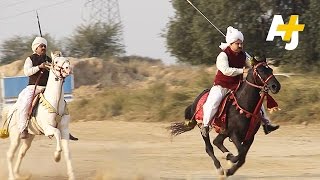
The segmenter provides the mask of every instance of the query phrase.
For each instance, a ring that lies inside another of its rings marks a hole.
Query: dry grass
[[[120,117],[129,121],[179,121],[184,119],[184,108],[193,101],[196,96],[204,89],[210,87],[216,69],[206,67],[174,66],[167,67],[160,65],[140,64],[136,62],[129,65],[131,67],[136,67],[138,73],[144,73],[146,78],[140,81],[132,82],[126,86],[100,88],[96,96],[85,100],[75,101],[71,104],[71,110],[80,118],[74,117],[75,120],[81,119],[92,120],[88,116],[96,120],[100,120],[111,119]],[[320,119],[320,113],[317,111],[320,106],[320,91],[318,91],[320,84],[317,80],[317,75],[306,74],[302,76],[291,76],[290,78],[279,76],[277,78],[283,86],[279,94],[273,95],[282,110],[270,115],[273,122],[290,122],[294,123],[311,122],[318,122]],[[83,112],[83,116],[79,114],[78,107],[82,107],[79,112]]]
[[[19,61],[14,61],[13,63],[1,66],[0,67],[0,75],[3,76],[12,76],[23,75],[23,65],[24,61],[22,60],[17,60]]]
[[[143,58],[134,57],[131,58],[103,60],[94,58],[82,59],[79,60],[71,58],[71,62],[74,67],[75,87],[74,94],[75,100],[70,103],[70,111],[74,121],[107,120],[116,119],[120,117],[129,121],[178,121],[183,120],[184,112],[184,108],[191,103],[194,99],[203,89],[211,87],[212,82],[215,72],[215,68],[203,66],[193,66],[183,65],[165,66],[160,61],[154,60],[147,60]],[[315,122],[320,120],[320,116],[318,110],[320,106],[320,84],[317,73],[313,74],[307,74],[296,76],[292,76],[289,78],[279,76],[278,79],[283,86],[279,94],[273,95],[282,110],[270,115],[274,121],[301,123],[302,122]],[[22,71],[23,61],[16,61],[8,65],[0,66],[0,72],[6,76],[21,75]]]
[[[278,121],[282,121],[298,123],[307,122],[320,122],[320,115],[319,111],[320,103],[320,93],[319,89],[320,87],[320,83],[317,79],[319,78],[314,75],[305,74],[301,76],[293,76],[289,78],[278,78],[282,85],[282,88],[279,94],[275,95],[274,96],[278,102],[282,110],[272,115],[272,117]]]

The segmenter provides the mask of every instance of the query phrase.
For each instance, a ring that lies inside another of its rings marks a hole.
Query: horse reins
[[[62,73],[66,71],[64,70],[63,66],[67,61],[70,65],[70,61],[68,60],[66,60],[66,62],[65,60],[61,66],[55,65],[56,64],[52,63],[52,68],[58,71],[60,74],[60,76],[58,76],[55,72],[54,70],[53,72],[56,77],[56,81],[60,80],[59,79],[64,81],[65,77],[63,77]],[[59,67],[57,68],[55,69],[55,67]]]
[[[253,87],[257,88],[261,90],[260,98],[253,112],[254,113],[252,113],[248,111],[243,108],[238,104],[237,99],[233,91],[231,94],[230,98],[234,100],[233,105],[235,105],[240,109],[240,113],[245,113],[247,118],[250,118],[250,125],[248,126],[252,126],[257,122],[255,121],[258,117],[257,115],[261,108],[263,101],[265,97],[268,93],[269,89],[267,86],[268,81],[273,77],[275,76],[272,74],[265,80],[261,77],[257,71],[257,69],[258,67],[263,65],[264,67],[266,64],[266,62],[261,62],[259,63],[253,67],[253,73],[254,83],[252,83],[247,80],[245,80],[246,83]],[[248,140],[251,136],[253,132],[249,129],[246,134],[245,139],[246,140]],[[264,84],[262,85],[258,85],[257,79],[256,77],[260,78],[258,79]]]
[[[257,71],[257,68],[262,65],[266,65],[266,63],[265,62],[261,62],[254,66],[253,71],[253,75],[255,76],[253,76],[255,84],[250,82],[247,80],[245,80],[246,83],[252,86],[260,89],[263,90],[267,91],[268,90],[267,85],[268,81],[273,77],[275,76],[272,74],[265,80],[261,77]],[[263,84],[262,86],[258,85],[258,83],[256,77],[258,77]]]
[[[65,71],[63,67],[63,65],[67,62],[68,62],[70,66],[70,61],[68,60],[64,61],[61,66],[55,65],[54,63],[54,59],[52,62],[52,67],[53,71],[52,71],[55,76],[56,76],[55,80],[58,81],[59,79],[63,81],[61,82],[64,83],[65,79],[66,78],[62,75],[63,71]],[[58,104],[56,112],[57,110],[57,113],[55,114],[59,115],[59,106],[61,97],[59,97],[58,100]],[[60,76],[58,76],[55,72],[56,69],[60,74]],[[62,90],[63,86],[61,86],[60,93]],[[54,68],[56,67],[60,68],[58,69]],[[61,92],[60,95],[61,96]]]

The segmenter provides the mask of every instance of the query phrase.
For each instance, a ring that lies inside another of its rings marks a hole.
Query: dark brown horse
[[[213,141],[213,144],[221,150],[225,155],[226,159],[233,163],[232,168],[225,170],[223,169],[219,161],[214,154],[213,147],[210,141],[210,136],[202,136],[206,146],[205,149],[208,154],[212,159],[219,175],[224,176],[232,176],[245,162],[246,156],[254,140],[254,137],[260,126],[260,120],[250,129],[250,122],[254,119],[252,115],[259,108],[261,108],[261,98],[262,94],[266,94],[270,91],[275,94],[279,92],[281,86],[280,84],[273,74],[273,70],[268,66],[265,60],[261,61],[254,60],[253,67],[249,70],[245,81],[243,81],[238,89],[234,94],[234,98],[226,103],[226,112],[227,122],[225,130],[223,133],[219,133]],[[202,93],[195,99],[192,105],[188,106],[185,111],[185,118],[189,120],[189,121],[178,123],[174,123],[169,127],[172,135],[178,135],[182,133],[193,129],[197,125],[197,121],[195,119],[196,107]],[[234,144],[238,151],[238,155],[234,156],[223,144],[224,140],[228,137]],[[251,111],[251,116],[245,113],[239,113],[239,107],[250,114]],[[251,130],[251,135],[247,136],[248,130]],[[235,101],[237,101],[237,106],[233,106]],[[257,113],[253,116],[256,117]]]

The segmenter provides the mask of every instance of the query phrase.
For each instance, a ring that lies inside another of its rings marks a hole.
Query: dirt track
[[[198,129],[183,134],[171,140],[165,128],[169,123],[151,123],[117,122],[103,121],[105,122],[80,122],[71,124],[72,133],[81,139],[77,142],[71,142],[70,146],[72,152],[74,169],[77,179],[121,179],[125,180],[138,179],[202,180],[217,179],[213,164],[211,160],[204,151],[204,146]],[[277,179],[281,180],[286,179],[320,179],[320,125],[283,125],[278,131],[266,136],[260,130],[257,135],[244,165],[231,179],[239,180],[248,179]],[[22,165],[22,174],[32,174],[30,179],[39,180],[62,180],[67,178],[64,159],[59,163],[54,163],[53,154],[56,142],[43,136],[35,138],[33,145],[28,152]],[[9,140],[0,140],[0,179],[7,179],[7,166],[5,158]],[[216,150],[216,156],[221,157],[221,152]],[[229,141],[225,143],[234,151]]]

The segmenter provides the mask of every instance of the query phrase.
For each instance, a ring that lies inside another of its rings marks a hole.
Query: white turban
[[[32,43],[32,48],[33,52],[35,52],[37,48],[37,46],[38,48],[40,44],[43,44],[47,46],[47,40],[41,37],[36,37]]]
[[[230,26],[227,28],[226,39],[226,43],[221,43],[221,45],[219,47],[223,50],[227,48],[230,44],[238,40],[244,41],[244,37],[242,33],[237,29],[234,28]]]

